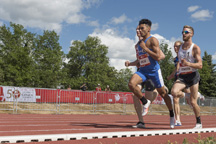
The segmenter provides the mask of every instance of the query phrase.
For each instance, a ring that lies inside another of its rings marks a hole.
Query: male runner
[[[180,97],[182,94],[182,90],[186,88],[190,88],[190,100],[196,119],[196,124],[195,129],[199,128],[203,128],[202,127],[200,116],[200,109],[197,103],[198,93],[199,84],[200,76],[197,69],[202,69],[202,65],[201,52],[200,47],[192,42],[192,38],[194,34],[194,30],[191,26],[185,25],[182,32],[183,38],[184,43],[180,46],[180,48],[178,52],[178,56],[179,62],[177,66],[179,68],[178,72],[179,76],[175,83],[174,84],[171,92],[173,97]]]
[[[188,88],[186,89],[184,89],[184,91],[181,96],[177,97],[174,97],[173,100],[174,104],[175,120],[175,126],[181,126],[182,124],[180,118],[180,110],[179,99],[185,97],[187,104],[191,107],[192,107],[190,101],[190,89]],[[174,63],[176,68],[171,74],[171,75],[168,76],[167,79],[170,80],[173,78],[175,78],[174,82],[175,81],[177,80],[177,78],[178,72],[177,72],[179,68],[177,68],[177,65],[179,61],[178,58],[178,57],[177,55],[174,59]],[[178,56],[178,53],[179,49],[182,44],[182,42],[180,41],[176,41],[174,44],[174,50]],[[202,99],[203,100],[206,98],[198,92],[198,98]]]
[[[141,90],[144,88],[145,85],[145,98],[146,98],[151,101],[151,103],[153,102],[158,95],[158,93],[154,86],[153,82],[149,79],[148,80],[138,85]],[[140,101],[137,96],[136,96],[133,94],[134,107],[136,111],[139,121],[135,126],[132,127],[137,128],[145,128],[144,122],[142,117],[148,113],[148,108],[144,109],[144,111],[142,109]],[[138,57],[136,58],[138,59],[133,62],[126,61],[125,64],[126,67],[131,66],[137,66],[138,68],[137,72],[139,69],[140,63],[139,65]],[[136,31],[137,35],[139,40],[143,39],[140,34],[139,26],[137,26]],[[164,59],[165,57],[164,53],[160,50],[161,52],[161,56],[160,54],[161,59]],[[139,48],[138,47],[138,44],[136,44],[135,49]],[[143,113],[141,112],[143,111]]]
[[[172,105],[171,100],[167,93],[165,89],[163,80],[160,68],[160,66],[157,61],[160,60],[160,51],[159,44],[158,40],[154,37],[152,37],[150,33],[151,29],[151,21],[147,19],[141,19],[139,23],[139,27],[140,33],[143,39],[144,40],[140,40],[138,44],[139,44],[136,50],[138,59],[139,60],[140,68],[131,78],[128,84],[128,85],[130,89],[141,101],[143,105],[144,110],[149,107],[149,106],[151,102],[144,97],[138,85],[139,84],[147,80],[147,79],[151,79],[155,86],[157,90],[164,100],[169,110],[170,114],[170,127],[174,129],[175,120]]]
[[[185,97],[186,94],[187,96],[190,92],[189,89],[184,89],[184,92],[178,97],[174,97],[173,100],[174,105],[175,119],[175,126],[181,126],[182,124],[181,125],[180,114],[180,110],[179,99]],[[174,59],[174,63],[176,68],[175,69],[171,74],[171,75],[166,78],[169,80],[173,78],[175,78],[175,82],[177,79],[178,75],[177,70],[178,72],[178,67],[177,67],[179,60],[178,61],[178,56],[176,56]],[[182,42],[180,41],[176,41],[174,44],[174,50],[176,53],[177,55],[178,53],[179,49],[182,44]]]

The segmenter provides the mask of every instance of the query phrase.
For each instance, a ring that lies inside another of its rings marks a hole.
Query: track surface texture
[[[137,115],[121,115],[109,114],[103,115],[85,114],[61,115],[39,114],[0,114],[0,143],[4,143],[9,142],[9,143],[30,144],[126,144],[124,143],[130,144],[134,143],[145,144],[165,144],[169,142],[167,141],[173,142],[182,143],[185,137],[191,142],[196,142],[199,135],[201,138],[213,136],[216,136],[216,115],[208,116],[201,116],[201,120],[204,128],[196,131],[192,130],[195,125],[195,119],[194,115],[185,116],[181,116],[182,126],[177,126],[173,129],[170,129],[169,120],[169,116],[165,115],[148,115],[144,117],[146,129],[136,128],[131,127],[137,123]],[[5,139],[7,138],[11,140],[14,139],[14,141],[9,141]]]

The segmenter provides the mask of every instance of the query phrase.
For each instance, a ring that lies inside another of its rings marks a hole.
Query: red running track
[[[109,132],[117,132],[140,131],[149,131],[166,130],[170,130],[169,121],[169,116],[165,115],[148,115],[144,117],[146,125],[146,129],[135,129],[131,127],[137,123],[137,115],[73,115],[56,115],[34,114],[20,114],[16,115],[10,114],[0,114],[0,136],[14,136],[27,135],[62,134],[92,133]],[[167,143],[169,139],[172,142],[178,141],[176,142],[182,143],[183,139],[186,138],[190,140],[195,140],[198,136],[198,134],[180,134],[176,135],[149,136],[134,137],[116,138],[91,139],[87,140],[79,140],[43,142],[31,142],[31,144],[49,144],[74,144],[72,143],[81,144],[87,143],[89,144],[93,143],[104,144],[116,143],[119,144],[128,143],[146,143],[144,144],[152,143],[156,144],[163,143]],[[192,114],[191,116],[181,116],[182,126],[175,127],[175,129],[192,129],[195,125],[195,118]],[[203,124],[203,128],[216,128],[216,116],[200,116]],[[201,136],[206,137],[211,136],[215,136],[216,134],[215,132],[211,132],[207,133],[201,133]]]

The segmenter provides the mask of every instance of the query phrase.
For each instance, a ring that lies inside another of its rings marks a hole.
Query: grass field
[[[0,102],[0,113],[19,113],[17,114],[25,113],[46,114],[81,114],[79,113],[86,114],[136,114],[135,111],[133,104],[86,104],[66,103],[61,103],[57,104],[49,103],[16,103],[18,104],[11,102]],[[152,104],[149,109],[149,114],[152,115],[167,115],[168,111],[166,105]],[[216,115],[216,107],[214,107],[200,106],[201,114],[204,115]],[[180,106],[181,110],[181,115],[191,115],[193,114],[193,110],[187,105],[182,105]]]

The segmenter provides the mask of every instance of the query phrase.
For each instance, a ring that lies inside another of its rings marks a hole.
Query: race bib
[[[184,67],[180,67],[180,73],[183,74],[188,74],[193,72],[193,69],[190,67],[186,66]]]
[[[148,57],[148,54],[144,54],[144,55],[139,56],[139,62],[141,67],[143,67],[149,65],[150,65],[150,61]]]

